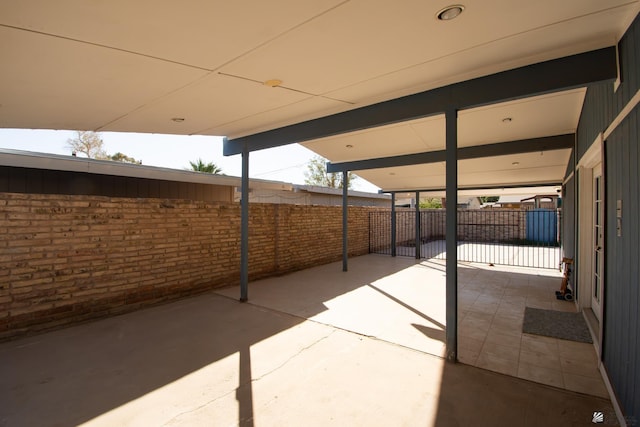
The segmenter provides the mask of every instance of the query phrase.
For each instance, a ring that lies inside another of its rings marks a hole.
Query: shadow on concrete
[[[236,398],[238,402],[239,411],[238,418],[239,421],[238,425],[242,427],[254,427],[253,396],[252,378],[251,363],[251,354],[250,347],[247,346],[240,349],[239,360],[239,386],[236,391]]]
[[[572,393],[460,364],[443,364],[440,359],[387,342],[340,331],[324,341],[321,353],[304,352],[318,339],[305,341],[308,328],[297,334],[295,340],[301,341],[283,353],[283,343],[290,344],[290,333],[265,346],[268,338],[293,329],[310,317],[327,309],[325,302],[414,265],[416,260],[396,260],[375,256],[360,258],[361,268],[346,274],[330,268],[297,273],[282,281],[283,286],[253,287],[249,295],[269,290],[261,306],[243,303],[212,293],[112,318],[10,342],[0,344],[0,426],[65,426],[103,420],[102,426],[113,421],[108,414],[118,407],[141,425],[189,425],[189,420],[198,419],[200,424],[253,426],[256,422],[256,411],[267,411],[288,397],[284,393],[309,396],[311,405],[322,405],[322,411],[331,412],[338,401],[355,420],[361,411],[374,418],[379,414],[399,413],[415,422],[407,425],[424,425],[416,420],[427,412],[434,417],[432,425],[445,427],[459,425],[492,426],[508,425],[539,426],[589,425],[593,411],[614,412],[608,400]],[[284,386],[271,377],[261,387],[280,386],[281,399],[253,392],[261,373],[266,374],[286,365],[301,354],[318,366],[317,383],[306,383],[289,375]],[[444,341],[444,325],[389,292],[373,286],[378,293],[443,330],[410,322],[411,326],[432,339]],[[193,404],[206,392],[211,396],[221,396],[219,404],[228,407],[235,399],[238,409],[227,418],[199,419],[198,411],[216,401]],[[278,292],[289,297],[282,304],[298,304],[307,316],[285,314],[278,306]],[[356,385],[362,390],[376,390],[366,400],[340,401]],[[304,418],[307,412],[304,408],[284,406],[285,410]],[[398,389],[383,399],[376,392],[386,392],[393,379]],[[407,408],[404,393],[413,395],[416,406]],[[424,386],[418,390],[405,388],[408,381]],[[416,377],[417,365],[434,365],[432,370],[424,368]],[[181,384],[196,373],[199,379],[195,383]],[[354,370],[356,377],[345,383],[345,375]],[[335,425],[344,425],[345,419],[331,418]],[[360,350],[357,360],[351,360],[353,349]],[[177,415],[161,418],[163,411]],[[323,383],[330,376],[338,378],[333,382]],[[339,280],[327,287],[326,280]],[[396,362],[403,370],[389,367]],[[473,280],[473,270],[468,270],[469,280]],[[397,398],[398,405],[389,402],[390,398]],[[504,274],[496,272],[497,282]],[[378,354],[380,363],[371,361]],[[307,321],[318,328],[327,328]]]
[[[434,426],[439,427],[464,426],[492,427],[509,426],[535,427],[542,426],[584,426],[593,425],[592,418],[595,411],[602,411],[605,416],[605,425],[618,425],[613,407],[608,400],[593,396],[588,396],[547,386],[462,364],[445,363],[442,373],[442,378]]]
[[[154,391],[227,356],[239,353],[238,374],[235,378],[239,405],[239,416],[245,426],[253,426],[250,345],[294,326],[303,320],[264,313],[256,317],[255,308],[219,296],[205,295],[186,300],[6,343],[0,344],[0,394],[2,402],[0,410],[0,426],[63,426],[80,424]]]
[[[445,343],[446,338],[446,334],[444,329],[438,329],[429,327],[424,325],[416,324],[412,324],[412,326],[425,335],[430,338]]]
[[[254,422],[251,346],[303,322],[305,318],[285,315],[214,294],[207,294],[160,306],[0,344],[0,426],[64,426],[81,424],[155,391],[211,364],[233,355],[238,357],[235,385],[240,425],[252,426]],[[310,316],[326,309],[322,302],[390,273],[389,267],[371,269],[356,281],[345,281],[343,285],[330,287],[316,286],[318,292],[314,295],[300,294],[299,299],[306,300],[305,310]],[[407,266],[402,262],[390,271],[399,271]],[[220,380],[216,378],[214,386],[220,386]]]
[[[433,324],[439,326],[444,332],[445,325],[441,323],[429,316],[406,303],[390,294],[386,292],[371,284],[368,285],[368,286],[401,306],[414,313]],[[421,325],[413,325],[416,326],[423,326]]]
[[[381,279],[403,271],[412,266],[419,265],[421,261],[409,258],[392,258],[376,254],[352,258],[349,261],[349,271],[343,273],[340,262],[314,267],[283,276],[264,279],[249,284],[249,300],[253,304],[283,311],[287,313],[308,318],[327,310],[326,302],[335,298],[371,284]],[[234,286],[225,289],[217,290],[216,293],[235,299],[239,294],[239,286]]]

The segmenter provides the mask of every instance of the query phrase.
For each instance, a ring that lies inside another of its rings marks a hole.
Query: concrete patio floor
[[[396,344],[441,357],[445,356],[445,260],[417,261],[408,258],[371,255],[350,260],[350,274],[346,278],[339,268],[325,266],[307,270],[288,276],[263,280],[249,287],[251,303]],[[522,333],[525,306],[536,308],[576,312],[575,304],[557,300],[554,295],[561,282],[561,274],[556,270],[460,263],[458,268],[459,284],[459,360],[463,363],[541,383],[606,398],[608,394],[598,369],[597,357],[593,345]],[[221,289],[220,294],[234,298],[239,295],[239,288]]]
[[[369,426],[540,425],[555,426],[590,425],[594,410],[604,412],[606,425],[617,424],[609,399],[565,390],[463,364],[446,364],[442,358],[444,334],[444,265],[386,256],[371,255],[350,259],[350,272],[342,273],[340,262],[250,284],[249,303],[238,303],[236,287],[128,314],[0,344],[0,426],[123,426],[288,426],[365,425]],[[541,289],[550,277],[460,265],[460,359],[477,364],[494,353],[494,332],[500,331],[507,304],[552,304]],[[525,353],[549,348],[522,335],[519,344],[518,363],[542,364]],[[584,353],[587,349],[557,346],[563,386],[567,389],[561,355]],[[477,332],[463,333],[487,327],[484,339]],[[527,294],[513,295],[519,285]]]
[[[561,247],[549,246],[532,246],[485,242],[476,243],[472,242],[459,241],[457,245],[457,257],[459,261],[527,267],[542,268],[555,268],[561,264]],[[421,257],[431,259],[444,259],[446,251],[446,240],[434,240],[421,244]],[[415,246],[397,246],[397,255],[415,257]]]

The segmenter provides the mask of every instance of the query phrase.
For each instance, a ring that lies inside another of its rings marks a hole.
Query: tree
[[[67,140],[67,147],[71,149],[73,156],[80,152],[89,158],[100,159],[104,160],[109,158],[104,148],[104,143],[99,133],[88,131],[77,131],[77,134],[75,138],[71,138]]]
[[[108,157],[111,160],[125,163],[140,164],[141,164],[141,161],[137,161],[134,157],[130,157],[120,152],[118,152]]]
[[[494,203],[498,201],[500,197],[496,196],[481,196],[479,198],[482,204],[483,203]]]
[[[199,157],[195,162],[191,161],[189,162],[192,170],[194,171],[207,173],[214,174],[220,174],[223,170],[212,162],[206,163],[201,159]]]
[[[438,209],[442,208],[442,199],[438,197],[433,197],[431,198],[427,198],[422,200],[419,205],[421,209]]]
[[[315,185],[333,188],[343,188],[343,173],[328,173],[326,169],[326,159],[320,156],[315,156],[307,163],[307,170],[305,173],[305,183],[309,185]],[[348,188],[352,188],[354,182],[357,177],[358,176],[348,171]]]

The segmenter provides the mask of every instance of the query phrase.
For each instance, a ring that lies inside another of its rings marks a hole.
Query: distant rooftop
[[[99,160],[81,157],[0,148],[0,166],[4,166],[87,173],[105,175],[153,179],[181,182],[241,187],[241,177],[219,174],[214,174],[121,162],[108,160]],[[306,192],[341,195],[343,190],[318,186],[302,185],[283,182],[257,179],[251,178],[250,183],[250,189],[274,190],[298,192]],[[389,199],[390,195],[349,190],[349,195],[353,197],[360,197]]]

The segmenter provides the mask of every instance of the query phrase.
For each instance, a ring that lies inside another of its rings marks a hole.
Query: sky
[[[241,155],[226,157],[222,155],[222,138],[210,136],[191,136],[152,134],[101,132],[106,152],[111,155],[120,152],[141,161],[143,165],[180,169],[191,169],[188,161],[195,161],[200,157],[205,163],[212,162],[221,168],[224,175],[241,176]],[[297,144],[265,150],[250,153],[249,177],[304,185],[306,166],[309,160],[314,156],[313,152]],[[66,146],[67,140],[75,137],[76,131],[54,130],[0,129],[0,148],[4,148],[63,155],[70,155],[70,149]],[[354,189],[362,191],[377,192],[379,188],[359,177],[354,183]]]

